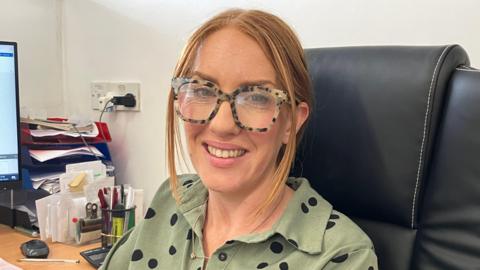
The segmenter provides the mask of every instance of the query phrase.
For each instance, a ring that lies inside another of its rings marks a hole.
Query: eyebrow
[[[240,83],[240,86],[261,86],[269,84],[275,86],[275,85],[276,84],[269,80],[255,80],[251,81],[248,81]],[[204,79],[214,83],[217,85],[219,85],[218,81],[213,77],[209,75],[203,73],[199,71],[194,71],[193,74],[201,78],[202,79]]]

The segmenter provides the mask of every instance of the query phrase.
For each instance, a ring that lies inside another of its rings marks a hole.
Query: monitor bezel
[[[14,51],[14,59],[15,79],[16,105],[17,127],[17,137],[18,159],[18,172],[19,178],[15,181],[0,181],[0,189],[18,189],[22,187],[22,182],[23,178],[22,169],[21,146],[21,136],[20,131],[21,133],[20,119],[19,96],[19,86],[18,63],[18,56],[17,43],[10,41],[0,41],[0,45],[13,45]]]

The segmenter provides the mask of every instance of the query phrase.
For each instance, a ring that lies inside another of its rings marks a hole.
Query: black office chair
[[[306,55],[317,101],[312,111],[313,115],[297,155],[293,175],[306,177],[317,191],[333,204],[334,208],[348,215],[361,226],[374,242],[380,269],[393,270],[480,269],[480,71],[470,68],[467,54],[459,45],[446,46],[383,46],[306,49]]]

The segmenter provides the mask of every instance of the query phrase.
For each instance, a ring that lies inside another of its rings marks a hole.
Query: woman
[[[169,99],[167,122],[167,148],[170,178],[169,183],[161,186],[143,220],[134,230],[129,232],[113,247],[104,264],[103,269],[308,269],[377,269],[376,258],[371,241],[358,227],[342,214],[333,210],[330,204],[311,188],[307,180],[302,178],[288,178],[296,146],[306,122],[313,99],[301,45],[292,30],[280,19],[265,12],[253,10],[228,10],[209,20],[192,35],[177,65]],[[183,120],[189,155],[198,175],[176,175],[175,154],[179,148],[178,118]]]

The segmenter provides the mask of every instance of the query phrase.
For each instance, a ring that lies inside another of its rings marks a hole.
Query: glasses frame
[[[230,95],[223,91],[214,83],[208,80],[185,77],[172,78],[172,88],[176,113],[183,121],[196,124],[208,124],[216,115],[220,109],[220,105],[224,102],[229,102],[235,124],[240,128],[248,131],[259,132],[267,132],[275,122],[279,114],[281,105],[285,103],[290,105],[290,99],[288,93],[284,90],[283,90],[260,86],[241,86],[233,91]],[[262,128],[255,128],[247,126],[241,123],[237,114],[235,101],[238,95],[245,92],[253,92],[257,89],[273,94],[276,106],[274,114],[271,122],[268,127]],[[190,119],[185,117],[180,113],[178,103],[178,94],[182,85],[191,83],[194,83],[211,88],[214,90],[217,97],[217,103],[207,119],[203,120]]]

